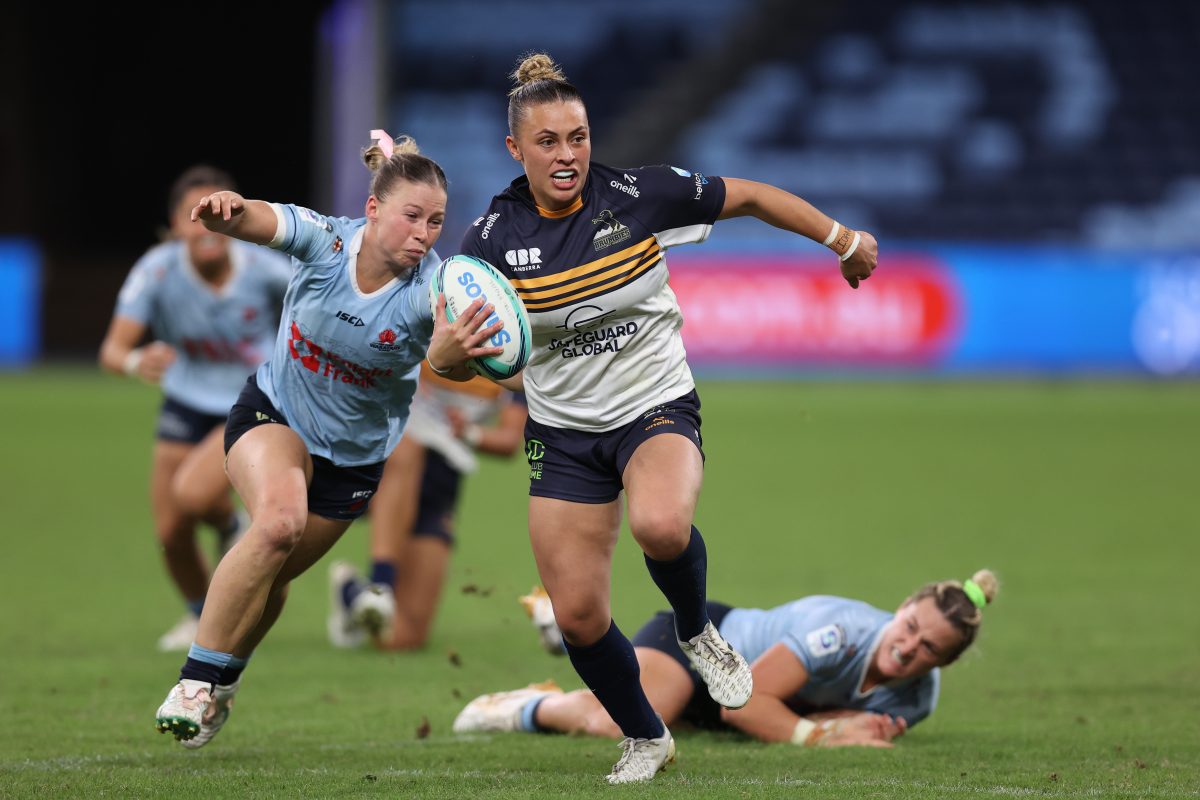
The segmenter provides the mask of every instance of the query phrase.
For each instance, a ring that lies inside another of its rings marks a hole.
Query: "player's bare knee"
[[[606,612],[600,613],[594,605],[586,604],[569,605],[565,604],[563,606],[555,605],[554,610],[556,622],[566,640],[575,646],[587,646],[599,640],[607,631],[611,624],[611,615]]]
[[[631,515],[630,522],[631,532],[641,548],[650,557],[659,560],[668,560],[678,557],[687,547],[690,540],[692,520],[679,513],[673,512],[668,509],[641,512],[636,519]]]
[[[270,508],[270,504],[263,504],[269,507],[258,509],[247,537],[247,541],[256,544],[260,548],[285,554],[290,553],[299,541],[307,520],[307,514],[305,508],[285,506]]]

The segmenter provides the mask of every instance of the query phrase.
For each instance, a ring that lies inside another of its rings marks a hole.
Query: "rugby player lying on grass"
[[[741,709],[720,708],[709,696],[677,645],[671,612],[661,612],[643,626],[633,640],[645,693],[668,727],[680,719],[702,727],[729,726],[764,742],[789,742],[803,746],[891,746],[891,741],[933,712],[938,699],[941,668],[952,664],[973,642],[981,625],[983,607],[994,599],[999,585],[991,571],[981,570],[966,582],[944,581],[928,584],[907,598],[894,614],[857,600],[831,596],[810,596],[767,610],[731,607],[709,602],[709,616],[725,638],[751,662],[755,688],[751,700]],[[549,682],[518,690],[484,695],[471,701],[454,721],[455,732],[488,731],[560,732],[618,738],[620,731],[588,689],[566,693]],[[547,597],[523,598],[549,649],[555,645]]]

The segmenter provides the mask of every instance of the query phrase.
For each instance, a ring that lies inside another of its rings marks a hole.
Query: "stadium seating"
[[[390,117],[423,141],[431,141],[456,182],[452,203],[473,216],[518,172],[504,150],[506,74],[524,49],[549,49],[587,97],[601,160],[607,146],[623,157],[616,165],[672,160],[691,169],[770,181],[809,198],[828,211],[894,239],[1066,243],[1102,246],[1180,248],[1200,245],[1200,95],[1191,86],[1200,66],[1195,44],[1200,8],[1180,2],[1156,3],[1152,12],[1130,4],[1090,2],[916,3],[864,0],[836,5],[824,15],[776,0],[704,2],[646,0],[633,15],[605,5],[570,4],[551,14],[531,0],[501,4],[466,0],[421,0],[400,5],[392,21],[393,53]],[[638,127],[633,117],[669,118],[670,126]],[[757,225],[740,230],[761,239],[778,235]]]

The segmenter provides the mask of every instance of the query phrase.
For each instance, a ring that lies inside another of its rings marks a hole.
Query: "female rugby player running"
[[[439,259],[432,248],[441,232],[446,203],[446,177],[407,137],[398,144],[380,130],[378,143],[363,153],[373,177],[363,219],[333,218],[300,207],[246,199],[229,190],[203,196],[190,213],[208,229],[289,253],[298,266],[289,286],[273,355],[250,377],[230,413],[225,433],[228,476],[252,517],[249,529],[218,565],[211,582],[195,640],[173,688],[156,713],[157,727],[191,747],[206,745],[225,723],[248,658],[281,613],[289,583],[316,562],[364,510],[378,485],[385,461],[403,432],[423,359],[459,380],[469,378],[468,358],[501,353],[501,348],[480,346],[503,325],[485,325],[492,307],[476,301],[452,325],[446,322],[443,297],[431,312],[428,288]]]
[[[840,256],[842,273],[852,287],[870,276],[876,262],[876,242],[870,234],[846,229],[798,197],[768,185],[663,166],[621,170],[592,163],[589,121],[582,97],[546,54],[533,54],[520,62],[509,102],[507,148],[525,174],[495,198],[464,239],[462,252],[488,261],[507,275],[529,312],[535,348],[522,377],[531,416],[526,428],[526,454],[531,466],[530,537],[539,574],[551,597],[573,666],[626,737],[625,752],[607,779],[613,783],[649,780],[674,757],[674,740],[641,689],[634,649],[612,619],[610,609],[611,560],[621,521],[620,492],[625,490],[631,531],[642,549],[650,575],[673,608],[679,645],[721,706],[738,709],[751,700],[752,678],[747,664],[710,622],[706,604],[706,550],[693,521],[703,474],[700,405],[679,334],[683,316],[668,284],[664,251],[674,245],[704,241],[716,220],[747,215],[830,246]]]

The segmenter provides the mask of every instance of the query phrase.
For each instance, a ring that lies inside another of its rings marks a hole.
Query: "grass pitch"
[[[1194,579],[1200,558],[1196,455],[1200,444],[1200,387],[1193,383],[1007,382],[701,383],[708,469],[698,520],[710,552],[710,597],[739,605],[771,605],[810,593],[840,593],[892,608],[920,584],[989,566],[1003,583],[975,648],[945,673],[939,710],[889,750],[822,751],[756,744],[731,733],[677,732],[679,762],[647,787],[609,787],[602,780],[619,752],[610,741],[533,735],[454,737],[449,723],[473,695],[552,677],[569,689],[579,685],[568,663],[543,654],[514,599],[537,580],[525,532],[525,467],[519,462],[490,462],[466,484],[453,574],[432,643],[412,656],[335,651],[324,640],[326,561],[296,582],[285,615],[254,657],[231,722],[210,747],[192,753],[153,731],[153,712],[174,680],[181,657],[154,652],[154,640],[181,612],[154,547],[145,494],[157,391],[80,367],[0,375],[4,459],[0,463],[0,655],[0,797],[589,797],[593,796],[866,798],[1057,797],[1175,798],[1200,796],[1200,619]],[[662,604],[627,533],[616,556],[614,614],[629,633]],[[354,526],[332,556],[366,562],[366,526]]]

